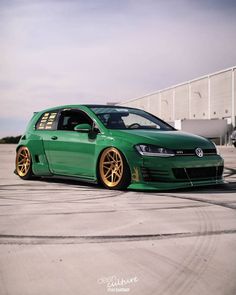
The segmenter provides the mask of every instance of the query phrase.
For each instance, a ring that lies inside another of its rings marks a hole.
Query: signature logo
[[[99,278],[97,281],[98,284],[103,284],[106,286],[107,292],[129,292],[130,290],[130,285],[138,282],[138,278],[136,276],[127,278],[120,278],[114,275],[112,276]]]
[[[202,158],[204,154],[202,149],[200,148],[196,148],[195,151],[196,155],[201,158],[201,156]]]

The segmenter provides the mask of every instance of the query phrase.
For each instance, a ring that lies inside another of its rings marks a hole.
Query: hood
[[[127,141],[133,144],[151,144],[171,149],[194,149],[198,147],[206,149],[210,149],[215,148],[213,143],[207,139],[200,136],[180,131],[172,131],[174,130],[169,131],[147,130],[134,129],[130,130],[109,130],[114,139],[118,138],[123,141]]]

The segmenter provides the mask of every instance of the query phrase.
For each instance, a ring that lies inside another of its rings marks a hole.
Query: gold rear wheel
[[[28,148],[24,146],[21,146],[17,152],[16,159],[16,171],[19,176],[24,179],[28,179],[31,178],[32,174],[31,165],[32,167],[32,162],[30,153]]]
[[[104,150],[100,158],[99,167],[100,180],[101,180],[105,187],[112,189],[120,189],[125,188],[129,184],[130,180],[127,174],[129,169],[124,157],[116,148],[112,147],[111,147]]]

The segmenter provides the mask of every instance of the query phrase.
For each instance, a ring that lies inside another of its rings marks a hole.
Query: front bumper
[[[200,158],[196,156],[178,156],[166,158],[156,157],[139,157],[139,159],[132,167],[132,181],[129,187],[131,189],[160,190],[166,190],[190,187],[210,185],[215,185],[224,183],[223,176],[223,170],[224,162],[220,155],[211,155]]]

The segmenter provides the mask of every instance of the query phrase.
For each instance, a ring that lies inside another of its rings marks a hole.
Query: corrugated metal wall
[[[235,127],[236,105],[236,67],[232,67],[232,68],[215,73],[177,85],[139,98],[120,103],[120,105],[135,107],[143,109],[152,113],[160,117],[166,121],[171,122],[175,120],[188,119],[227,119],[228,123],[232,123]]]
[[[190,98],[191,110],[190,119],[205,119],[209,118],[208,101],[208,78],[204,78],[190,83]]]
[[[220,74],[215,75],[211,77],[210,78],[211,87],[210,112],[210,117],[213,118],[218,118],[231,117],[232,111],[232,71],[228,71]]]
[[[173,91],[173,93],[175,104],[175,108],[172,121],[174,120],[185,119],[189,119],[190,108],[189,93],[189,84],[183,84],[185,85],[175,87],[172,91]]]

